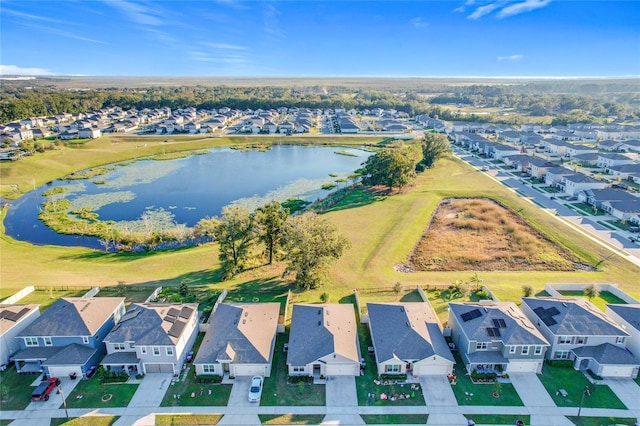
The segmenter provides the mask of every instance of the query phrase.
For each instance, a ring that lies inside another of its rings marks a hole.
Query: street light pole
[[[586,396],[590,396],[590,391],[588,387],[585,387],[585,388],[582,393],[581,399],[579,407],[577,414],[577,418],[579,418],[581,413],[581,411],[585,397]]]
[[[69,418],[69,416],[67,408],[66,399],[63,392],[62,388],[59,384],[58,386],[58,391],[60,394],[62,398],[63,405],[65,412],[66,418]]]

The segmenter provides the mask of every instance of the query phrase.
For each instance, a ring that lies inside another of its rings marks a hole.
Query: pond
[[[223,207],[232,204],[240,205],[252,210],[273,200],[282,202],[292,198],[313,201],[326,196],[330,191],[321,188],[334,183],[335,189],[345,185],[348,177],[372,154],[363,150],[348,148],[277,145],[266,151],[245,151],[226,148],[215,148],[186,157],[170,160],[143,160],[117,164],[105,167],[105,173],[85,179],[55,181],[28,193],[12,202],[4,221],[7,235],[15,239],[39,245],[83,246],[93,248],[102,248],[97,237],[58,234],[43,223],[38,217],[45,201],[68,200],[70,210],[87,209],[98,215],[100,221],[114,221],[109,225],[121,229],[138,229],[150,226],[168,226],[180,224],[192,228],[200,219],[219,215]]]

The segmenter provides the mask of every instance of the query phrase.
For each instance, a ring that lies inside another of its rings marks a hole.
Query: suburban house
[[[614,188],[606,188],[604,189],[586,189],[578,194],[578,200],[597,208],[603,209],[606,207],[602,204],[607,201],[618,201],[629,200],[630,203],[637,198],[625,190]]]
[[[626,341],[630,336],[625,330],[585,298],[530,298],[524,297],[522,305],[522,310],[552,345],[547,354],[547,359],[554,360],[568,359],[573,361],[575,369],[590,370],[597,375],[604,377],[637,377],[640,362],[626,348]]]
[[[629,335],[629,336],[626,342],[626,348],[638,359],[640,359],[640,304],[606,304],[605,314],[608,316],[621,326]]]
[[[539,180],[544,180],[546,171],[551,168],[556,166],[552,163],[543,159],[535,157],[530,157],[529,162],[529,171],[531,176]]]
[[[194,361],[196,375],[214,375],[236,377],[258,375],[268,377],[271,373],[273,353],[275,344],[280,307],[280,303],[227,304],[222,302],[210,317],[208,328]]]
[[[640,224],[640,197],[634,196],[630,194],[629,198],[622,200],[607,200],[602,203],[602,208],[609,214],[620,220],[628,221]]]
[[[89,127],[87,128],[83,128],[78,130],[78,134],[79,138],[84,139],[93,139],[97,138],[101,136],[101,130],[97,127]]]
[[[369,328],[372,339],[378,374],[408,374],[418,377],[429,375],[447,375],[452,373],[455,362],[442,333],[441,325],[431,305],[427,302],[416,302],[412,303],[367,303],[369,322]]]
[[[585,154],[581,154],[575,155],[571,157],[571,161],[584,167],[596,167],[599,155],[598,153],[587,153]]]
[[[616,166],[606,167],[605,172],[614,176],[619,177],[622,179],[629,179],[633,180],[634,177],[640,177],[640,163],[634,163],[630,164],[625,164]]]
[[[21,350],[13,356],[17,372],[36,372],[43,371],[50,376],[65,376],[73,374],[80,377],[86,374],[90,367],[97,366],[105,353],[104,338],[125,312],[124,297],[72,297],[60,299],[15,337],[20,343]]]
[[[544,180],[547,185],[552,186],[560,186],[566,176],[575,175],[575,172],[564,167],[558,166],[554,166],[556,167],[551,167],[547,169],[544,175]]]
[[[361,359],[354,308],[352,304],[329,304],[317,305],[293,304],[287,359],[288,374],[294,376],[311,376],[318,378],[329,376],[347,375],[356,376],[360,374],[360,363]]]
[[[576,173],[570,175],[564,176],[561,183],[564,192],[570,196],[577,195],[578,192],[588,189],[605,189],[609,184],[581,173]]]
[[[451,330],[451,337],[459,352],[469,374],[474,371],[483,372],[509,373],[516,372],[541,372],[545,354],[550,344],[513,302],[472,302],[470,303],[449,303],[448,325]]]
[[[0,366],[8,364],[10,357],[20,349],[20,342],[15,337],[36,319],[40,316],[39,305],[31,304],[29,305],[0,305]]]
[[[186,355],[193,345],[198,333],[198,320],[199,316],[196,303],[176,303],[172,304],[150,303],[133,303],[127,311],[104,339],[107,354],[100,364],[112,371],[124,371],[130,374],[165,373],[177,374],[181,371]]]
[[[509,145],[497,143],[492,145],[490,152],[490,155],[494,158],[499,160],[505,157],[512,155],[516,155],[520,153],[519,149]]]
[[[632,151],[636,152],[640,152],[640,140],[636,139],[631,139],[633,140],[626,140],[622,141],[622,146],[619,148],[627,152]]]
[[[610,140],[602,140],[598,143],[598,147],[600,150],[611,151],[617,151],[621,150],[622,143],[620,141]]]
[[[587,146],[583,145],[569,144],[565,150],[565,156],[569,157],[573,159],[573,158],[578,155],[599,153],[597,149]]]
[[[598,167],[605,168],[627,164],[632,164],[633,160],[629,157],[625,155],[616,153],[606,154],[600,153],[598,158],[597,165]]]

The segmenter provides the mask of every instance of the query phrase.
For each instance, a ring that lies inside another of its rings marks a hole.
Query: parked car
[[[49,398],[49,394],[60,384],[60,380],[56,377],[52,377],[40,383],[32,393],[32,401],[47,401]]]
[[[263,382],[262,376],[253,376],[251,380],[251,384],[249,392],[249,396],[248,398],[250,402],[259,402],[261,397]]]

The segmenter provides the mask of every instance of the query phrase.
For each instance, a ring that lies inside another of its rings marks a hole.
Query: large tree
[[[201,234],[212,235],[219,244],[220,248],[219,258],[222,263],[223,277],[225,280],[231,278],[242,270],[249,254],[249,250],[255,237],[255,228],[254,217],[246,208],[235,206],[227,206],[222,209],[222,216],[211,219],[204,219],[199,222],[198,227]]]
[[[450,144],[446,135],[435,133],[426,133],[421,143],[423,158],[418,164],[419,170],[422,170],[433,167],[438,160],[448,154],[450,150]]]
[[[415,152],[406,146],[382,149],[375,154],[369,157],[363,166],[363,183],[371,185],[384,185],[392,189],[396,186],[400,190],[415,177],[416,159]]]
[[[349,241],[344,237],[338,234],[335,226],[322,217],[314,213],[305,213],[298,216],[291,217],[284,229],[282,243],[286,250],[285,260],[288,264],[285,274],[296,273],[296,285],[304,289],[316,288],[322,283],[331,262],[339,258],[350,245]]]
[[[282,231],[289,215],[289,210],[276,201],[272,201],[256,210],[256,222],[258,229],[257,231],[258,239],[265,244],[265,253],[268,259],[268,264],[272,264],[275,251],[282,235]]]

